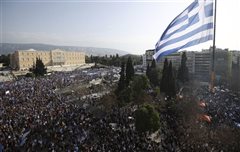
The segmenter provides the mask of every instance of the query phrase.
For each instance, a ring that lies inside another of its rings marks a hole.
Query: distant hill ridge
[[[61,49],[67,51],[78,51],[85,52],[87,56],[88,55],[98,56],[111,55],[119,54],[120,56],[124,55],[129,54],[128,52],[120,50],[108,48],[87,47],[75,46],[62,46],[45,44],[31,43],[0,43],[0,54],[7,54],[12,53],[18,50],[24,50],[33,49],[38,50],[49,51],[55,49]]]

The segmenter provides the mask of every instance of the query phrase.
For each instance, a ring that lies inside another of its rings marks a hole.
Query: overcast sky
[[[113,48],[123,50],[137,54],[143,54],[145,50],[153,48],[163,32],[171,21],[187,7],[194,0],[177,0],[133,1],[105,1],[99,0],[91,1],[69,0],[53,0],[49,1],[45,0],[1,0],[1,19],[0,42],[17,43],[42,43],[60,45],[68,45]],[[233,50],[240,50],[240,4],[240,0],[218,0],[217,15],[217,26],[216,43],[217,47],[226,48]],[[207,48],[213,43],[210,41],[207,43],[190,48],[187,50],[200,50],[203,48]]]

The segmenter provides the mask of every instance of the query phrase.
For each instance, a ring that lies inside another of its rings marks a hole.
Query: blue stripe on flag
[[[187,7],[189,8],[187,8],[189,13],[190,11],[194,10],[193,9],[199,6],[199,5],[198,1],[193,2],[192,4],[189,4],[191,5]]]
[[[172,39],[168,41],[165,43],[164,43],[156,48],[156,50],[159,50],[165,47],[166,46],[179,42],[188,38],[194,35],[209,29],[213,28],[213,23],[207,23],[209,24],[205,24],[198,28],[188,33],[185,33],[187,34],[181,36],[174,39]]]
[[[166,34],[167,30],[171,27],[172,27],[172,26],[176,21],[176,20],[180,18],[181,15],[186,11],[192,10],[189,8],[194,8],[198,6],[199,5],[197,1],[196,1],[192,3],[182,12],[181,13],[181,14],[180,14],[176,17],[174,19],[168,26],[166,30],[163,32],[162,36]],[[192,5],[197,5],[195,7]]]
[[[196,0],[192,3],[180,14],[171,22],[163,33],[161,37],[157,43],[156,42],[155,49],[156,52],[154,56],[157,61],[161,56],[170,54],[184,48],[199,44],[207,41],[212,39],[212,35],[210,35],[210,31],[211,32],[213,28],[213,24],[212,20],[213,16],[213,2],[209,3],[209,1],[205,0],[199,1],[201,0]],[[173,38],[171,37],[175,34],[179,32],[186,31],[188,28],[189,30],[190,31],[185,34],[178,37]],[[189,16],[188,15],[190,14],[185,14],[195,10],[199,12],[193,15]],[[169,46],[171,48],[176,48],[169,50],[165,51],[161,48],[167,47],[165,46]],[[191,40],[192,35],[193,36],[197,34],[199,34],[195,40]],[[176,25],[180,24],[183,23],[183,25],[178,27],[179,28],[172,28]],[[208,33],[209,31],[209,35],[204,34],[205,37],[201,37],[202,32]],[[188,19],[188,22],[184,23],[182,22],[186,21],[186,15]],[[186,44],[182,43],[180,43],[185,39],[186,43]],[[195,26],[197,27],[191,25],[196,25],[196,23],[201,25]],[[162,39],[164,41],[162,45],[158,45],[162,43]],[[192,29],[191,31],[189,28],[190,26]],[[162,53],[158,55],[159,51]],[[189,37],[189,41],[186,41]],[[169,32],[171,29],[171,33]]]
[[[165,35],[164,34],[164,38],[163,36],[161,40],[167,39],[168,38],[174,34],[178,32],[184,31],[185,29],[195,24],[199,21],[199,18],[198,13],[189,18],[189,23],[185,25],[184,25],[178,29],[169,34]]]
[[[213,16],[213,3],[210,4],[206,6],[205,7],[205,16],[208,17]]]
[[[176,20],[172,23],[170,27],[173,27],[179,24],[188,19],[188,15],[186,15]]]
[[[178,16],[170,25],[168,28],[173,27],[184,21],[188,19],[188,15],[186,15],[180,18]],[[188,14],[190,12],[195,8],[199,6],[198,2],[196,1],[197,2],[193,2],[192,5],[191,3],[189,7],[188,5],[188,7],[185,11],[184,10],[181,14],[186,11],[188,10]]]
[[[165,51],[159,55],[158,56],[156,59],[157,61],[162,57],[178,51],[178,50],[193,46],[198,44],[203,43],[209,40],[212,40],[213,39],[213,35],[211,34],[212,35],[208,35],[208,36],[197,39],[194,40],[187,43],[186,44],[176,48],[169,50]]]

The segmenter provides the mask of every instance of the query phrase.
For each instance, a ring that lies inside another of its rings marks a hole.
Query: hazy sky
[[[71,45],[97,47],[112,48],[124,50],[136,54],[143,54],[145,50],[153,48],[163,32],[171,21],[187,7],[194,0],[177,0],[131,1],[110,1],[96,0],[92,1],[70,0],[1,0],[1,28],[0,32],[1,36],[0,42],[21,43],[41,43],[61,45]],[[225,48],[229,48],[233,50],[240,50],[240,0],[218,0],[217,15],[217,26],[216,43],[217,47]],[[208,48],[212,43],[210,40],[209,42],[189,49],[190,50],[200,50],[203,48]]]

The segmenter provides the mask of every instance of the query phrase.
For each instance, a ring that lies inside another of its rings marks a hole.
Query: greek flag
[[[155,53],[153,56],[155,60],[159,61],[159,59],[163,56],[176,52],[182,49],[196,45],[213,39],[213,1],[211,0],[200,0],[198,1],[196,0],[191,4],[179,15],[172,21],[162,35],[160,39],[157,43],[155,47]]]

